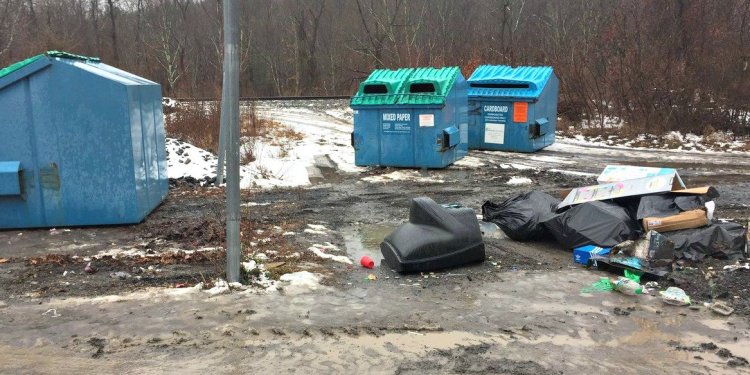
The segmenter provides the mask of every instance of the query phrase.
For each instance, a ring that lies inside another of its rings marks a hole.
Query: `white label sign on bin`
[[[419,126],[422,127],[434,127],[434,114],[420,114],[419,117]]]
[[[504,144],[505,124],[497,123],[485,123],[485,130],[484,139],[485,143]]]

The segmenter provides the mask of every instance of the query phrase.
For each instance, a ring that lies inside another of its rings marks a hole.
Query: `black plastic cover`
[[[712,257],[722,259],[737,259],[744,258],[744,250],[746,242],[746,230],[742,225],[735,223],[717,223],[704,227],[663,233],[675,243],[675,256],[678,258],[683,258],[688,260],[699,261],[707,257]]]
[[[487,200],[482,206],[483,220],[495,223],[512,239],[518,241],[525,241],[542,238],[549,234],[541,223],[555,215],[556,208],[560,201],[547,193],[533,191],[520,194],[506,200],[499,205]]]
[[[626,208],[605,201],[593,201],[574,206],[568,210],[542,223],[561,245],[569,249],[590,245],[610,248],[624,241],[639,238],[642,233],[637,222],[630,217]]]
[[[666,217],[676,215],[682,212],[698,209],[703,207],[707,199],[703,196],[680,196],[672,194],[664,194],[660,195],[641,196],[637,211],[636,219],[641,220],[647,217]]]
[[[477,218],[473,210],[469,208],[451,208],[443,207],[426,196],[412,199],[408,222],[401,225],[385,238],[381,245],[381,251],[387,264],[394,270],[405,273],[430,271],[455,267],[485,260],[485,249]]]

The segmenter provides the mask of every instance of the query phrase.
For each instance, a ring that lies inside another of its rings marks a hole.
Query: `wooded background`
[[[750,115],[750,0],[262,0],[241,0],[241,88],[243,96],[351,94],[373,68],[459,65],[467,77],[478,64],[552,65],[561,81],[560,114],[568,121],[603,127],[609,117],[625,121],[625,131],[658,133],[670,130],[710,133],[714,130],[727,130],[748,135]],[[2,66],[50,49],[100,57],[106,63],[162,83],[165,97],[217,97],[220,91],[222,50],[221,0],[0,0],[0,62]]]

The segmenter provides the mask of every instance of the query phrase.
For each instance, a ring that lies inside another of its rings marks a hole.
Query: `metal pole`
[[[227,137],[227,151],[226,156],[227,164],[226,205],[227,217],[226,226],[227,260],[226,277],[228,282],[239,282],[241,254],[240,233],[239,144],[239,42],[238,15],[238,0],[224,0],[223,16],[224,20],[224,50],[222,104],[226,109],[222,114],[222,121]]]
[[[218,187],[224,183],[225,159],[226,152],[227,130],[224,125],[226,114],[226,104],[222,99],[221,108],[220,121],[218,158],[217,162],[216,171],[216,180],[214,185]]]

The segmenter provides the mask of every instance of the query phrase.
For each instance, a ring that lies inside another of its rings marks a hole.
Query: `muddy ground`
[[[267,289],[258,285],[215,297],[193,287],[202,282],[207,289],[223,272],[223,190],[174,181],[168,199],[140,225],[96,228],[64,228],[0,232],[0,293],[0,373],[171,373],[175,372],[382,373],[390,374],[473,373],[547,374],[616,372],[621,373],[749,373],[750,314],[749,271],[720,272],[726,261],[713,260],[669,274],[660,284],[681,286],[696,302],[693,308],[664,305],[657,297],[586,292],[581,290],[607,274],[573,264],[570,253],[554,243],[519,243],[502,237],[486,238],[487,262],[428,274],[398,275],[380,262],[379,241],[407,217],[410,198],[426,195],[441,203],[457,203],[477,210],[486,199],[498,200],[532,189],[557,194],[561,190],[595,182],[593,175],[607,164],[620,163],[677,167],[689,187],[709,183],[719,188],[717,216],[746,222],[750,214],[750,159],[740,154],[704,154],[630,150],[561,144],[533,155],[473,151],[465,162],[440,171],[407,171],[376,167],[361,173],[342,173],[322,154],[312,186],[301,188],[244,191],[242,235],[245,257],[265,264],[271,278],[302,270],[324,275],[320,286],[296,287],[280,282]],[[308,248],[318,245],[357,261],[365,253],[376,259],[375,270],[316,257]],[[722,299],[738,309],[731,317],[719,317],[702,307],[701,302]],[[518,186],[506,184],[513,177],[529,177],[533,184]],[[393,172],[409,173],[409,180],[392,180]],[[257,275],[248,274],[246,282],[258,282]],[[321,109],[337,107],[327,102]]]

